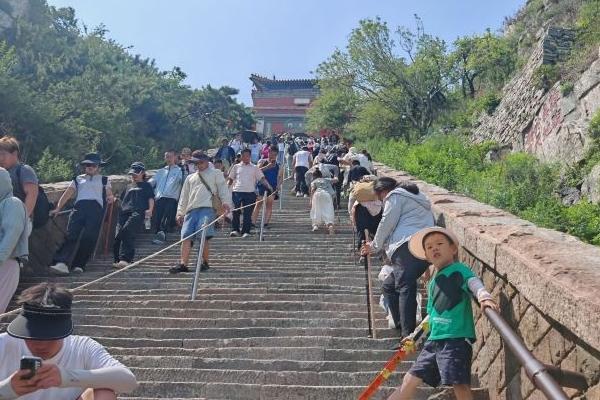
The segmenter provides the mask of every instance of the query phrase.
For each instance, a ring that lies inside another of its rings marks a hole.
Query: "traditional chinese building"
[[[316,84],[316,80],[310,79],[284,80],[272,79],[253,74],[249,77],[253,84],[252,97],[254,110],[257,121],[256,132],[262,136],[269,136],[285,132],[296,133],[306,133],[306,112],[312,102],[319,94],[319,90]]]

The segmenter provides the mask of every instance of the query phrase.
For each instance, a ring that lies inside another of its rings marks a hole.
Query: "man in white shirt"
[[[294,154],[293,161],[293,166],[295,173],[296,184],[295,188],[296,192],[296,197],[308,197],[308,187],[305,179],[305,175],[308,170],[312,165],[313,161],[312,156],[307,146],[303,146],[301,150]]]
[[[66,290],[49,283],[43,283],[22,291],[18,301],[22,306],[22,311],[9,325],[6,333],[0,334],[0,400],[61,400],[82,399],[85,391],[93,391],[94,400],[116,400],[116,393],[131,393],[137,386],[136,379],[132,372],[108,353],[103,346],[88,337],[72,335],[73,327],[71,316],[72,294]],[[41,366],[36,369],[20,370],[21,358],[41,358]]]
[[[244,238],[250,236],[252,208],[250,205],[256,202],[256,185],[260,181],[267,190],[274,191],[273,187],[269,184],[260,168],[251,163],[251,153],[250,149],[243,149],[241,155],[241,162],[233,166],[230,172],[228,182],[232,187],[232,198],[234,205],[234,209],[244,206],[243,213],[243,225],[240,233],[240,210],[233,211],[232,228],[230,236],[234,237],[242,235]]]

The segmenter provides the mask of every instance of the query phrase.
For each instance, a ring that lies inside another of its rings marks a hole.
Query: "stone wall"
[[[431,200],[437,223],[450,229],[457,235],[461,244],[461,259],[473,268],[500,304],[503,316],[524,341],[527,346],[542,362],[585,374],[591,389],[584,393],[566,389],[572,399],[600,400],[600,248],[586,244],[571,236],[554,231],[537,227],[506,212],[436,186],[416,180],[401,172],[379,165],[379,175],[414,181]],[[543,395],[535,389],[510,352],[506,351],[499,336],[483,315],[477,310],[475,314],[478,339],[474,348],[473,373],[478,376],[482,387],[488,387],[491,399],[522,399],[527,400],[544,399]]]
[[[49,221],[44,227],[34,230],[30,238],[30,248],[29,261],[26,266],[25,273],[34,273],[37,275],[45,275],[47,271],[46,267],[51,263],[53,254],[59,246],[64,240],[68,218],[68,214],[63,214]],[[70,183],[71,182],[61,182],[57,183],[43,185],[50,202],[57,204],[59,199]],[[109,177],[114,194],[118,196],[126,189],[127,185],[130,181],[129,177],[121,176],[111,176]],[[111,242],[116,222],[116,218],[112,218],[112,227],[108,230],[108,240]],[[104,243],[106,237],[101,237],[99,242]],[[64,209],[71,208],[68,204]]]
[[[536,69],[543,64],[552,64],[564,58],[568,52],[568,47],[573,35],[572,31],[553,28],[549,29],[532,53],[527,63],[520,73],[516,76],[504,87],[502,100],[492,116],[482,115],[472,136],[473,141],[491,140],[511,146],[516,151],[526,151],[534,154],[543,161],[573,164],[582,159],[591,140],[586,132],[592,115],[600,106],[600,60],[596,60],[575,83],[573,91],[567,95],[562,95],[559,82],[547,91],[537,88],[534,81]]]

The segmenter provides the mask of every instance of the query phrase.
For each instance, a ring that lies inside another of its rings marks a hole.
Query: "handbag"
[[[214,193],[213,192],[201,174],[199,173],[198,175],[200,179],[207,189],[211,195],[212,208],[214,209],[217,214],[217,215],[221,215],[225,213],[225,211],[223,207],[223,204],[219,196]]]

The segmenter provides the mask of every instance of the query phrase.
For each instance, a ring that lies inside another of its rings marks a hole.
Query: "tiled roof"
[[[253,83],[257,91],[272,90],[278,90],[301,89],[318,89],[316,85],[317,81],[314,79],[302,79],[286,80],[272,79],[261,76],[256,74],[251,74],[250,79]]]

